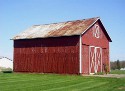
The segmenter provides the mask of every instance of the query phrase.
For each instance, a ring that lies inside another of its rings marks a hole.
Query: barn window
[[[99,25],[95,24],[94,27],[93,32],[93,36],[97,38],[100,38],[100,34]]]

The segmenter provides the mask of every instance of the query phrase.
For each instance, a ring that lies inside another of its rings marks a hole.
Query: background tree
[[[121,68],[125,68],[125,60],[120,61],[118,60],[116,61],[111,61],[110,64],[111,70],[120,69]]]
[[[121,69],[120,65],[120,61],[118,60],[117,59],[116,66],[117,64],[117,69],[121,70],[119,69]]]
[[[115,70],[116,68],[115,62],[110,62],[110,64],[111,70]]]

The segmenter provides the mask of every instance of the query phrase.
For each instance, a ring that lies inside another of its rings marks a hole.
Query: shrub
[[[101,72],[98,72],[93,75],[103,75],[105,73]]]
[[[7,68],[1,67],[1,72],[6,73],[12,73],[14,71],[10,68]]]
[[[4,73],[12,73],[14,71],[1,71]]]
[[[107,74],[109,71],[109,66],[107,64],[105,67],[105,73]]]

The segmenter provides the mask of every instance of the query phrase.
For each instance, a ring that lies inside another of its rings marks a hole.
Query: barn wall
[[[103,48],[102,51],[102,60],[103,64],[107,65],[109,66],[109,70],[107,71],[110,71],[110,66],[109,53],[109,48]],[[103,73],[104,71],[104,65],[103,66]]]
[[[89,49],[88,45],[82,45],[82,73],[84,74],[88,74],[89,72]]]
[[[98,47],[102,48],[102,64],[105,64],[109,66],[109,42],[106,36],[104,31],[102,30],[104,30],[102,26],[101,26],[99,22],[95,23],[98,25],[99,25],[100,29],[99,27],[100,33],[100,37],[98,38],[94,37],[93,34],[94,26],[91,27],[82,37],[82,73],[85,74],[89,74],[89,54],[90,56],[89,51],[89,47],[92,46]],[[104,70],[103,67],[102,69]]]
[[[102,48],[109,48],[109,42],[107,38],[104,33],[105,33],[103,30],[102,26],[97,22],[96,24],[100,26],[100,29],[99,27],[101,34],[100,32],[100,37],[99,38],[95,38],[93,35],[93,31],[94,29],[95,31],[94,26],[89,29],[82,37],[82,43],[86,45],[92,45],[90,46],[94,45],[92,46],[98,46]]]
[[[14,71],[17,72],[33,72],[44,73],[48,73],[71,74],[78,74],[79,72],[79,36],[72,36],[70,37],[58,37],[54,38],[34,39],[16,40],[14,40]]]

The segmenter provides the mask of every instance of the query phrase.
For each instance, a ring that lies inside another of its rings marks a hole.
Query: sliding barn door
[[[89,73],[92,74],[99,72],[102,72],[102,48],[93,46],[90,46],[89,49]]]

